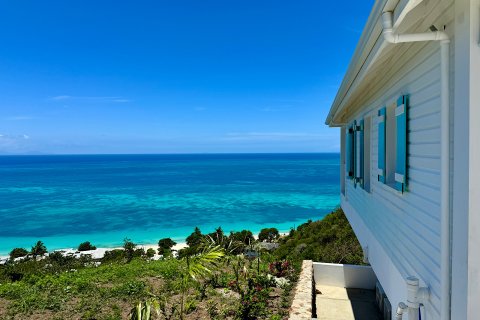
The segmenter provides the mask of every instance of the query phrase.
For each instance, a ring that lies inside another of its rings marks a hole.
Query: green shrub
[[[265,228],[261,230],[258,236],[259,241],[263,241],[272,242],[278,239],[280,234],[279,235],[279,231],[275,228]]]
[[[72,256],[64,256],[61,252],[55,251],[51,253],[50,253],[48,257],[48,261],[51,263],[51,267],[54,267],[58,269],[55,271],[61,271],[67,267],[71,267],[72,268],[76,265],[77,265],[79,261]]]
[[[31,249],[31,254],[35,257],[40,256],[48,252],[46,247],[43,243],[42,241],[37,241],[37,242]]]
[[[249,245],[255,242],[255,238],[253,237],[253,233],[249,230],[243,230],[239,232],[231,232],[229,238],[233,241],[237,241],[242,243],[246,245]]]
[[[28,251],[26,249],[22,248],[14,248],[10,253],[9,255],[11,260],[13,260],[20,257],[24,257],[24,256],[28,255]]]
[[[125,257],[126,257],[128,262],[129,262],[134,258],[132,257],[138,256],[138,253],[136,249],[136,244],[131,241],[130,239],[126,238],[125,237],[123,246]]]
[[[360,245],[351,227],[342,210],[339,208],[327,215],[321,220],[313,222],[309,221],[299,226],[296,230],[285,237],[280,239],[278,248],[274,251],[274,255],[280,260],[288,259],[293,261],[308,260],[312,260],[321,262],[351,264],[363,264],[363,253]]]
[[[188,314],[189,314],[196,310],[198,305],[198,301],[196,299],[192,298],[193,299],[187,299],[187,301],[185,303],[185,313]]]
[[[130,281],[128,282],[123,284],[113,289],[112,292],[115,296],[137,296],[143,293],[144,293],[146,287],[144,282],[138,281]]]
[[[164,239],[160,239],[158,243],[158,253],[161,255],[166,256],[170,256],[172,247],[176,245],[176,241],[175,243],[171,238],[162,238]]]
[[[217,227],[214,232],[208,234],[209,237],[214,240],[217,244],[221,242],[223,242],[224,234],[223,230],[221,227]]]
[[[151,258],[153,258],[155,255],[155,250],[153,248],[149,248],[146,252],[146,257]]]
[[[247,320],[255,320],[263,317],[267,315],[268,298],[269,298],[270,289],[262,286],[253,279],[248,279],[247,287],[245,291],[241,292],[241,296],[238,311],[237,309],[236,319]]]
[[[117,262],[123,260],[125,256],[125,254],[124,250],[119,249],[116,249],[112,250],[106,251],[102,260],[102,262]]]
[[[195,227],[194,232],[186,238],[186,244],[190,247],[194,247],[200,245],[201,242],[204,237],[199,228],[197,227]]]
[[[81,243],[78,247],[78,251],[86,251],[95,250],[96,248],[97,247],[93,245],[88,241]]]

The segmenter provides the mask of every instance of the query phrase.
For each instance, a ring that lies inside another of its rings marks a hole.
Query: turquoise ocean
[[[205,234],[220,226],[225,231],[248,229],[255,233],[266,227],[275,227],[282,231],[287,231],[310,219],[314,220],[322,218],[339,204],[339,154],[194,154],[188,155],[67,155],[45,156],[0,156],[0,256],[5,254],[15,247],[30,248],[36,240],[42,240],[50,250],[54,249],[75,247],[83,241],[89,241],[100,247],[119,246],[126,237],[139,244],[152,244],[164,237],[170,237],[182,242],[197,225]]]

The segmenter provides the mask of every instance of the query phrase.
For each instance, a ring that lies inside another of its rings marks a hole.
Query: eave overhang
[[[346,125],[341,117],[342,111],[351,103],[350,99],[357,89],[359,85],[374,65],[384,50],[388,45],[382,35],[382,13],[388,11],[394,12],[394,28],[398,27],[408,13],[410,11],[419,4],[423,0],[377,0],[371,12],[356,48],[353,56],[336,96],[324,123],[332,127],[340,127]]]

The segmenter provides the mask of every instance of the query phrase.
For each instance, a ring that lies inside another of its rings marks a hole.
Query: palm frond
[[[188,258],[187,263],[187,272],[190,277],[194,279],[205,276],[212,273],[211,267],[214,267],[225,255],[223,248],[217,245],[206,247],[201,253],[194,256]]]

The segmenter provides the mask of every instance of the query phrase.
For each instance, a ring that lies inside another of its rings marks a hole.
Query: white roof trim
[[[388,11],[394,11],[395,20],[394,25],[396,27],[401,24],[408,13],[424,0],[377,0],[371,12],[346,73],[335,98],[325,122],[329,126],[341,126],[345,123],[334,122],[334,118],[345,106],[355,89],[367,74],[371,67],[388,44],[383,40],[382,33],[383,29],[381,19],[381,13]]]

